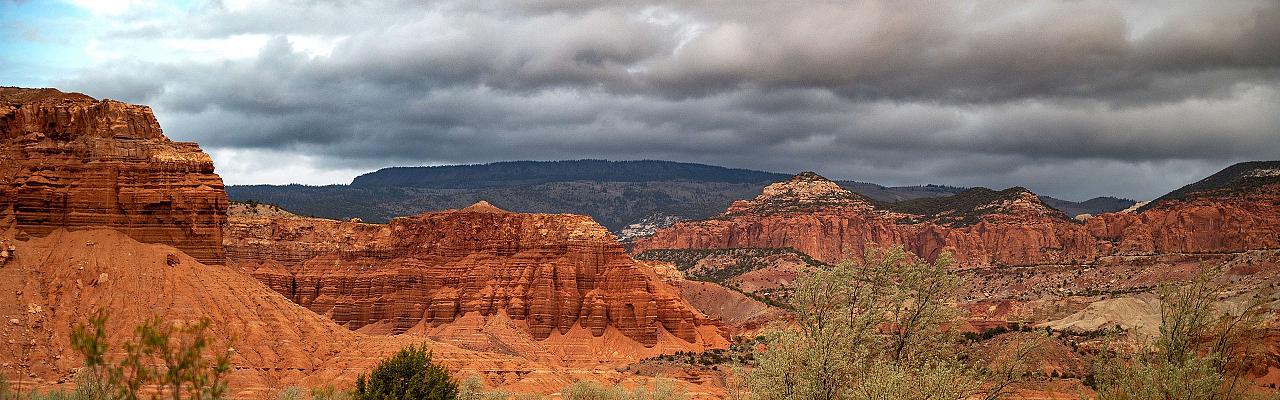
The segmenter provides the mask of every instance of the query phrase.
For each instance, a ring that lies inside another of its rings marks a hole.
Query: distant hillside
[[[968,189],[963,187],[939,185],[934,185],[887,187],[871,183],[851,181],[837,181],[837,184],[846,189],[877,201],[886,202],[893,202],[914,199],[954,195]]]
[[[754,197],[767,184],[788,178],[787,174],[667,161],[627,161],[575,160],[571,161],[519,161],[472,165],[386,168],[357,177],[351,185],[308,186],[298,185],[265,185],[227,186],[231,200],[270,203],[301,214],[340,219],[357,217],[369,222],[385,222],[392,218],[434,210],[463,207],[480,200],[487,200],[499,207],[513,211],[587,214],[615,232],[630,224],[664,216],[701,220],[719,213],[735,200]],[[964,189],[938,185],[890,187],[855,181],[840,181],[841,186],[881,201],[888,201],[949,195]]]
[[[412,215],[427,211],[464,207],[484,199],[502,209],[520,212],[563,213],[586,214],[615,232],[628,225],[656,215],[670,215],[687,219],[708,217],[721,211],[736,199],[753,196],[763,187],[764,183],[738,183],[677,181],[627,182],[569,181],[517,186],[462,189],[445,189],[391,186],[373,187],[358,187],[343,185],[317,186],[288,185],[227,186],[227,193],[231,199],[241,201],[253,200],[276,205],[297,213],[335,219],[361,218],[365,222],[383,223],[394,217]]]
[[[1082,214],[1098,215],[1098,214],[1121,211],[1130,207],[1137,203],[1133,200],[1113,197],[1098,197],[1082,202],[1074,202],[1055,198],[1047,196],[1039,196],[1043,201],[1050,206],[1062,211],[1072,217]]]
[[[753,198],[769,183],[790,178],[788,174],[667,161],[628,161],[574,160],[570,161],[519,161],[469,165],[387,168],[359,176],[349,185],[308,186],[300,185],[235,185],[225,188],[231,200],[270,203],[300,214],[339,219],[359,218],[368,222],[385,222],[395,217],[435,210],[464,207],[480,200],[486,200],[503,209],[521,212],[571,213],[590,215],[615,233],[632,223],[648,219],[661,219],[665,216],[683,219],[704,219],[720,213],[735,200]],[[936,185],[889,187],[857,181],[836,181],[842,187],[881,202],[890,202],[953,195],[966,188]]]
[[[514,161],[483,164],[418,167],[395,167],[383,169],[356,177],[350,186],[357,187],[384,187],[388,186],[453,189],[507,187],[571,181],[637,182],[666,181],[687,181],[737,183],[771,182],[788,178],[786,174],[729,168],[701,164],[652,160],[632,161],[614,161],[585,159],[560,161]]]
[[[1136,212],[1141,212],[1169,201],[1196,197],[1201,194],[1209,192],[1231,191],[1248,189],[1262,185],[1280,182],[1280,161],[1253,161],[1234,164],[1206,178],[1173,191],[1158,198],[1138,208]]]
[[[911,218],[899,222],[916,223],[925,221],[948,226],[966,226],[980,222],[981,216],[994,213],[1006,213],[1011,212],[999,205],[1003,202],[1012,201],[1024,196],[1034,201],[1040,198],[1024,187],[1014,187],[998,191],[982,187],[974,187],[951,196],[914,199],[891,203],[881,203],[880,207],[899,212],[919,215],[919,218]],[[1037,203],[1035,212],[1066,218],[1065,214],[1048,208],[1041,198]]]

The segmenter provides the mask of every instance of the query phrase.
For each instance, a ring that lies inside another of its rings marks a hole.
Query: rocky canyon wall
[[[413,330],[429,331],[471,315],[512,320],[536,341],[567,334],[579,326],[598,338],[611,330],[649,347],[668,337],[699,345],[722,343],[723,326],[709,320],[684,301],[649,269],[633,260],[606,229],[586,216],[562,214],[527,214],[502,211],[484,202],[467,208],[394,219],[388,226],[296,217],[291,218],[231,217],[226,241],[230,265],[248,271],[287,297],[352,329],[374,333],[401,333]]]
[[[1023,190],[1008,190],[975,207],[922,215],[877,206],[847,194],[835,185],[816,185],[811,181],[826,181],[820,177],[800,175],[787,182],[776,183],[755,199],[737,202],[722,215],[707,220],[682,222],[636,241],[632,252],[666,248],[792,247],[826,262],[860,259],[866,244],[900,245],[928,259],[950,250],[961,267],[984,267],[1090,263],[1105,256],[1174,253],[1211,253],[1280,248],[1280,184],[1261,185],[1246,191],[1227,191],[1216,195],[1168,201],[1140,213],[1109,213],[1078,222],[1044,205],[1033,193]],[[962,214],[972,223],[955,223]]]
[[[215,174],[211,158],[195,143],[175,142],[165,137],[150,108],[49,89],[0,88],[0,228],[14,228],[29,235],[44,236],[59,228],[110,227],[143,242],[171,244],[204,263],[223,263],[222,230],[228,205],[221,178]]]

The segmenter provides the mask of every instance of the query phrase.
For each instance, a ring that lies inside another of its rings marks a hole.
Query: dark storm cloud
[[[1150,198],[1237,160],[1277,158],[1280,146],[1280,4],[1275,2],[1185,3],[1169,6],[1106,2],[837,2],[809,4],[746,2],[718,3],[686,2],[479,2],[272,2],[239,8],[211,2],[176,20],[130,24],[111,33],[118,40],[145,41],[160,37],[208,40],[262,34],[270,38],[252,57],[223,60],[122,61],[92,67],[62,86],[99,96],[153,104],[171,136],[200,142],[205,148],[305,154],[318,169],[372,169],[388,165],[598,157],[619,159],[658,158],[784,171],[815,170],[832,176],[895,184],[930,182],[1003,187],[1017,185],[1072,199],[1107,193]],[[306,39],[333,44],[319,54],[301,46]]]

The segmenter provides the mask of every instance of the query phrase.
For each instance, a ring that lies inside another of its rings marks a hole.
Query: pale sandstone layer
[[[30,235],[43,236],[58,228],[113,227],[142,242],[171,244],[205,263],[223,263],[222,230],[228,203],[221,178],[215,174],[212,160],[195,143],[175,142],[166,138],[149,107],[96,99],[77,93],[63,93],[53,89],[27,89],[0,87],[0,228],[15,228]]]

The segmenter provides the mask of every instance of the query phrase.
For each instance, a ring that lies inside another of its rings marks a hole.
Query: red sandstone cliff
[[[231,217],[227,241],[229,264],[248,271],[291,299],[348,327],[366,332],[399,333],[409,331],[442,332],[441,328],[470,317],[511,321],[537,342],[584,329],[597,338],[612,330],[649,348],[673,337],[690,344],[718,346],[724,342],[723,329],[690,306],[648,268],[631,259],[610,232],[586,216],[562,214],[528,214],[505,212],[483,202],[467,208],[394,219],[388,226],[305,218]]]
[[[865,244],[901,245],[920,255],[932,258],[945,249],[953,253],[961,267],[1066,264],[1088,264],[1103,256],[1185,252],[1207,253],[1280,248],[1280,183],[1254,185],[1246,190],[1232,190],[1208,196],[1163,201],[1159,206],[1139,213],[1107,213],[1080,223],[1044,205],[1034,194],[1019,188],[998,192],[973,193],[968,202],[961,199],[927,199],[920,202],[960,202],[964,207],[918,204],[914,207],[878,207],[809,172],[769,186],[757,199],[735,202],[724,214],[707,220],[682,222],[636,241],[633,249],[636,253],[651,249],[681,248],[793,247],[827,263],[860,258]],[[902,209],[926,211],[916,214]]]
[[[1167,201],[1139,213],[1107,213],[1087,220],[1086,225],[1090,235],[1105,243],[1102,247],[1109,254],[1215,253],[1280,248],[1280,183],[1259,186],[1245,191],[1222,191],[1192,198]]]
[[[350,388],[359,374],[366,374],[380,361],[408,345],[428,344],[437,360],[458,376],[480,376],[488,389],[547,394],[582,379],[621,384],[643,383],[647,379],[615,370],[618,365],[661,352],[698,351],[698,346],[667,343],[634,355],[618,343],[581,341],[590,349],[615,356],[575,365],[542,362],[500,347],[476,350],[469,343],[437,340],[436,335],[410,334],[392,336],[357,333],[294,303],[250,277],[228,266],[202,264],[168,245],[141,243],[111,229],[57,230],[44,237],[13,241],[18,255],[0,268],[0,373],[16,388],[48,391],[72,383],[83,362],[67,340],[73,327],[86,321],[95,310],[108,309],[107,336],[114,350],[133,337],[134,326],[153,317],[177,324],[210,318],[214,350],[229,343],[234,349],[228,399],[274,399],[282,388],[294,386]],[[563,346],[533,346],[529,353],[540,352],[544,359],[560,359]],[[690,391],[715,393],[714,384],[692,386]]]
[[[214,174],[212,160],[195,143],[173,142],[165,137],[150,108],[49,89],[0,88],[0,229],[12,228],[41,237],[59,228],[111,227],[143,242],[171,244],[205,263],[222,263],[224,257],[221,244],[227,201],[221,178]]]

